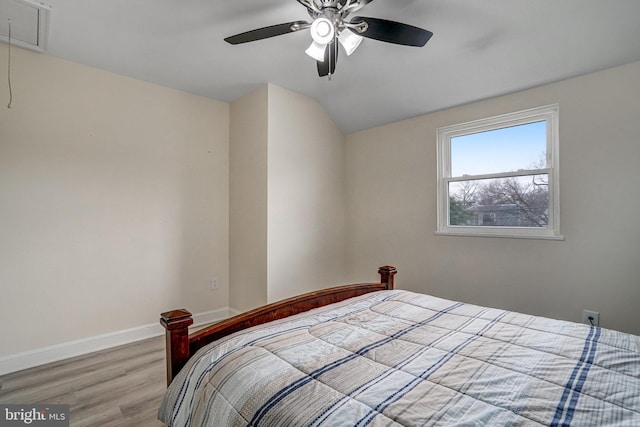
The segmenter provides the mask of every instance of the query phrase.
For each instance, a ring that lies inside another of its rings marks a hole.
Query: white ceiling
[[[48,50],[52,55],[162,85],[230,102],[269,82],[314,98],[324,106],[342,131],[347,133],[438,110],[640,60],[640,0],[376,0],[355,14],[398,21],[428,29],[435,34],[424,48],[399,46],[367,39],[351,57],[341,53],[332,81],[318,78],[315,62],[303,53],[311,41],[308,30],[233,47],[223,41],[224,37],[260,27],[309,18],[305,8],[293,0],[43,0],[52,6]]]

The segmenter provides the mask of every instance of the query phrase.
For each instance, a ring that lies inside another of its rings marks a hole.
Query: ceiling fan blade
[[[319,76],[322,77],[334,74],[338,57],[338,46],[336,42],[327,45],[325,52],[324,61],[317,61],[317,67]]]
[[[285,23],[252,30],[228,37],[224,39],[227,42],[234,45],[268,38],[286,34],[307,28],[310,24],[305,21],[292,21],[294,22]]]
[[[406,24],[382,19],[366,17],[355,17],[351,20],[351,24],[356,24],[366,23],[367,27],[362,33],[357,29],[349,29],[354,33],[365,37],[385,42],[409,46],[421,47],[425,45],[433,35],[433,33],[424,29]]]

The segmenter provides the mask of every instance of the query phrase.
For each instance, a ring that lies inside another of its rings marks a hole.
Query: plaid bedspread
[[[640,337],[610,330],[461,303],[405,291],[395,290],[369,294],[293,317],[288,320],[269,323],[223,339],[201,350],[181,372],[169,388],[159,413],[160,419],[170,426],[444,426],[640,426]]]

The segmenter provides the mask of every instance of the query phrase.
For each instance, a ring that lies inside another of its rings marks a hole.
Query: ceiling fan
[[[432,32],[410,25],[378,18],[356,16],[347,21],[350,14],[361,9],[373,0],[296,0],[306,8],[312,19],[312,23],[305,21],[295,21],[261,28],[245,32],[223,39],[233,45],[245,43],[282,35],[310,28],[312,43],[305,52],[316,60],[319,77],[334,75],[338,54],[338,44],[342,45],[348,55],[352,54],[362,41],[363,37],[400,45],[420,47],[424,46],[432,36]]]

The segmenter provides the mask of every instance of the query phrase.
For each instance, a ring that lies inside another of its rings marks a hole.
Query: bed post
[[[385,284],[388,291],[394,289],[394,276],[397,272],[396,268],[392,266],[384,266],[379,268],[378,272],[381,277],[381,283]]]
[[[169,385],[173,379],[184,365],[190,356],[189,335],[188,328],[193,322],[192,314],[188,310],[181,309],[163,313],[162,312],[160,322],[165,329],[166,343],[166,357],[167,385]]]

